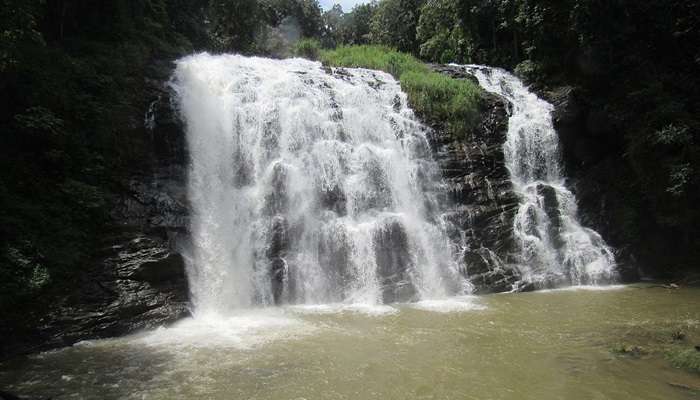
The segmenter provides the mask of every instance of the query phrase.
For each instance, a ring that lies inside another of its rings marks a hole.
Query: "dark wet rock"
[[[453,78],[458,79],[464,79],[469,80],[473,82],[478,85],[479,83],[477,78],[463,69],[464,68],[457,68],[449,65],[433,64],[428,65],[435,71],[445,74]]]
[[[549,219],[548,232],[554,248],[559,249],[565,244],[560,234],[562,224],[560,206],[557,196],[556,190],[550,186],[545,184],[538,184],[537,189],[538,195],[542,197],[544,206],[543,208]]]
[[[182,256],[172,251],[167,241],[157,237],[140,236],[112,246],[113,254],[98,263],[99,267],[86,273],[76,285],[75,291],[41,320],[39,331],[46,339],[41,349],[70,345],[78,341],[123,335],[143,329],[148,329],[169,324],[189,314],[187,281]]]
[[[22,396],[8,392],[4,391],[0,391],[0,400],[50,400],[53,398],[49,397],[28,397]]]
[[[564,159],[566,168],[569,173],[576,171],[583,164],[597,163],[605,157],[604,149],[610,139],[613,128],[613,122],[610,116],[602,109],[592,107],[586,103],[585,98],[578,88],[569,86],[565,86],[539,91],[538,94],[554,106],[553,121],[562,145]]]
[[[518,208],[519,199],[513,189],[505,162],[503,147],[507,134],[510,105],[504,98],[484,93],[480,112],[481,118],[477,127],[460,135],[463,139],[454,139],[441,124],[432,124],[429,137],[435,158],[439,165],[446,186],[444,204],[450,204],[442,216],[454,227],[450,234],[452,240],[464,247],[464,270],[479,292],[491,292],[510,291],[517,280],[517,273],[510,264],[514,247],[512,231],[513,221]],[[462,68],[443,65],[433,65],[432,69],[458,79],[477,80]]]
[[[347,198],[346,195],[340,187],[336,185],[332,188],[319,191],[320,200],[321,206],[327,209],[335,212],[339,215],[345,215],[347,212],[346,206],[347,202]]]
[[[390,220],[374,233],[374,249],[382,290],[382,299],[384,303],[413,300],[417,293],[410,276],[413,265],[410,255],[408,237],[404,227],[399,220]]]
[[[0,400],[21,400],[21,398],[8,392],[0,391]]]
[[[288,279],[288,268],[287,263],[284,258],[289,248],[289,228],[286,219],[281,216],[275,216],[272,220],[268,241],[268,247],[266,251],[266,255],[269,261],[269,270],[273,300],[275,304],[279,304],[283,302],[283,296],[286,282]]]
[[[270,233],[268,241],[267,257],[270,259],[280,258],[285,256],[289,246],[289,240],[288,236],[289,227],[286,219],[282,216],[277,216],[272,219]]]
[[[285,282],[287,279],[287,264],[285,260],[279,257],[272,260],[270,264],[271,284],[271,288],[273,296],[273,300],[275,304],[280,304],[283,299],[284,290],[285,286]]]
[[[518,276],[513,269],[504,267],[498,257],[489,249],[482,248],[472,251],[466,251],[464,254],[464,261],[467,274],[472,284],[476,286],[480,291],[497,292],[504,292],[517,289]]]
[[[163,258],[159,259],[146,261],[139,265],[128,277],[133,280],[147,282],[155,286],[168,282],[181,282],[186,279],[185,272],[185,265],[183,257],[179,253],[166,252]]]
[[[665,238],[660,237],[646,241],[660,247],[641,249],[630,243],[638,239],[634,233],[637,221],[644,220],[635,207],[628,199],[630,194],[620,184],[620,180],[635,174],[615,152],[621,151],[623,145],[620,141],[620,136],[613,134],[616,130],[615,119],[606,111],[604,106],[591,104],[590,97],[578,87],[563,86],[538,90],[538,94],[554,106],[553,121],[559,137],[566,174],[569,178],[569,185],[576,195],[579,208],[579,216],[582,224],[599,232],[609,245],[614,248],[619,276],[624,281],[637,281],[640,277],[639,265],[644,263],[637,254],[663,254],[662,248]]]
[[[270,191],[265,199],[265,208],[268,214],[271,215],[282,214],[286,212],[289,206],[288,189],[288,171],[286,166],[281,162],[276,162],[273,167],[270,185]]]
[[[188,291],[184,260],[180,251],[187,242],[189,219],[186,182],[186,150],[184,129],[171,106],[173,93],[166,83],[172,70],[171,62],[155,62],[150,75],[146,78],[143,109],[133,116],[136,126],[126,128],[133,137],[133,153],[140,155],[128,173],[113,181],[110,216],[112,220],[100,237],[101,245],[90,262],[76,267],[84,271],[70,288],[55,288],[57,300],[39,319],[32,330],[0,345],[0,355],[5,357],[70,345],[79,341],[117,336],[170,324],[189,314]]]

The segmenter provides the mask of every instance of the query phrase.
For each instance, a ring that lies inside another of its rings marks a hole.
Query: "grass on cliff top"
[[[345,46],[321,52],[320,57],[323,64],[334,67],[363,68],[381,70],[389,73],[399,80],[403,91],[407,93],[409,102],[414,111],[428,122],[443,124],[454,139],[464,138],[469,130],[477,125],[481,100],[481,90],[473,81],[456,79],[430,70],[425,64],[413,56],[382,46],[362,45],[364,46]]]

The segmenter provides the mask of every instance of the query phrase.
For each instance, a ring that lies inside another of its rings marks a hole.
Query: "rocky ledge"
[[[506,140],[510,104],[501,97],[484,92],[481,104],[481,122],[474,128],[454,137],[439,123],[432,123],[431,144],[449,194],[444,216],[456,228],[451,234],[454,241],[461,244],[466,272],[477,292],[499,292],[511,290],[517,281],[517,272],[509,264],[513,250],[512,225],[518,206],[518,198],[512,187],[503,152],[503,144]],[[457,79],[476,79],[461,68],[444,65],[432,65],[434,70]]]

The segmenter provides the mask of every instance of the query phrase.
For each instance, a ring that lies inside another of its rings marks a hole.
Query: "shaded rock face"
[[[189,315],[188,292],[185,263],[180,251],[187,242],[189,224],[186,183],[186,161],[184,131],[170,104],[171,93],[165,83],[170,73],[170,66],[162,65],[156,79],[147,80],[144,107],[146,114],[141,116],[143,126],[129,131],[138,138],[134,151],[142,154],[143,162],[133,166],[131,175],[115,183],[111,214],[112,223],[100,239],[103,245],[90,265],[82,266],[86,271],[68,294],[56,303],[40,321],[36,334],[24,348],[17,346],[16,352],[35,351],[70,345],[78,341],[117,336],[165,325]]]
[[[454,242],[461,243],[465,272],[478,292],[496,292],[512,290],[518,274],[513,267],[509,265],[514,247],[512,231],[514,217],[518,208],[518,198],[513,190],[505,163],[503,145],[506,139],[510,104],[502,98],[484,93],[480,124],[474,130],[463,133],[460,139],[452,138],[441,125],[432,125],[431,145],[442,172],[443,179],[447,186],[448,197],[444,203],[449,205],[445,211],[444,217],[456,228],[450,233]],[[437,64],[433,69],[458,79],[475,79],[461,69]]]
[[[615,123],[611,116],[590,104],[579,88],[568,86],[537,90],[538,95],[545,99],[554,106],[553,121],[560,139],[566,173],[570,180],[570,184],[577,197],[581,222],[599,232],[615,250],[618,271],[623,281],[637,281],[641,273],[638,269],[642,260],[635,254],[641,250],[630,243],[630,231],[634,230],[625,222],[639,217],[628,199],[629,195],[619,183],[618,178],[630,175],[629,168],[622,158],[615,156],[616,152],[622,153],[624,145],[620,141],[619,135],[614,135]],[[651,254],[663,254],[663,249],[652,249]],[[648,243],[660,244],[663,240],[652,240]]]
[[[414,300],[417,296],[417,291],[409,275],[414,266],[410,256],[409,243],[409,238],[405,229],[399,220],[393,220],[375,233],[374,242],[376,258],[382,291],[382,302],[388,303]]]
[[[140,236],[114,245],[108,250],[111,254],[100,263],[100,267],[84,275],[76,287],[77,291],[63,302],[55,311],[48,314],[42,321],[41,332],[49,338],[42,347],[49,348],[69,345],[82,340],[118,336],[144,329],[150,329],[171,323],[189,314],[187,284],[182,256],[170,250],[167,241],[154,237]]]

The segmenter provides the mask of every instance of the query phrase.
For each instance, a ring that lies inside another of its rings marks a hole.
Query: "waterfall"
[[[468,292],[471,287],[457,267],[458,252],[448,240],[435,195],[440,185],[440,170],[432,159],[424,127],[416,120],[398,83],[387,73],[360,69],[326,69],[319,63],[298,59],[276,60],[229,55],[198,54],[178,60],[172,84],[177,94],[179,112],[186,126],[190,161],[188,193],[192,211],[191,230],[193,250],[187,267],[195,313],[224,313],[238,308],[284,303],[311,304],[335,302],[370,304],[438,298]]]
[[[552,114],[553,106],[531,92],[513,75],[501,69],[472,65],[464,67],[474,75],[484,89],[507,99],[512,105],[507,137],[504,147],[504,155],[514,189],[520,197],[520,205],[513,224],[514,237],[519,251],[516,262],[522,280],[540,287],[572,284],[576,285],[608,283],[616,279],[614,254],[598,233],[582,226],[577,217],[577,203],[574,195],[566,186],[562,173],[558,137],[553,125]]]

